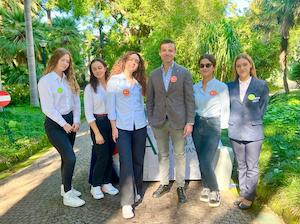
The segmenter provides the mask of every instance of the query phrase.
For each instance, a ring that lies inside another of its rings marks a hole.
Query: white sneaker
[[[66,192],[63,197],[63,204],[67,206],[74,207],[79,207],[85,204],[85,201],[74,195],[74,194],[71,189],[70,191]]]
[[[72,189],[71,189],[74,195],[78,197],[81,196],[81,192],[80,192],[72,187]],[[61,187],[61,196],[64,196],[65,192],[64,190],[64,186],[62,184]]]
[[[102,186],[102,190],[103,192],[111,195],[115,195],[119,193],[119,190],[114,187],[111,183],[107,183],[109,184],[103,184]]]
[[[122,212],[123,218],[128,219],[133,218],[134,216],[134,214],[132,210],[132,206],[130,205],[126,205],[122,207]]]
[[[96,200],[104,198],[104,195],[102,191],[101,190],[100,186],[96,186],[96,187],[91,186],[91,191],[90,191],[94,199],[98,199]]]
[[[135,202],[138,202],[141,198],[141,197],[138,193],[135,198]]]

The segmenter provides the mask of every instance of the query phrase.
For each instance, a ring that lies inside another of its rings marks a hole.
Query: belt
[[[93,115],[97,118],[100,118],[107,117],[107,114],[95,114]]]

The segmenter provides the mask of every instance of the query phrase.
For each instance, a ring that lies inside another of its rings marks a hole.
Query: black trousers
[[[120,182],[121,204],[122,206],[127,205],[132,205],[134,204],[136,193],[142,196],[143,172],[143,168],[145,151],[147,131],[146,127],[140,129],[131,131],[124,130],[118,129],[117,147],[119,151],[120,167]]]
[[[112,139],[112,132],[110,122],[107,116],[102,117],[96,117],[96,124],[99,130],[105,141],[104,144],[97,144],[95,138],[95,134],[91,128],[91,137],[93,142],[92,153],[92,157],[94,154],[95,159],[93,167],[91,170],[92,179],[91,177],[91,183],[94,187],[99,186],[103,184],[112,183],[112,155],[115,144]],[[92,163],[91,166],[92,168]]]
[[[57,150],[61,157],[61,169],[62,183],[64,186],[65,193],[72,189],[72,179],[75,165],[76,161],[76,157],[73,148],[74,144],[76,135],[76,133],[72,132],[68,134],[62,127],[52,120],[50,118],[46,117],[44,124],[45,130],[47,135],[50,142]],[[73,124],[73,114],[72,112],[62,117],[71,125]]]
[[[214,166],[213,161],[219,144],[221,131],[220,126],[220,119],[212,117],[213,118],[204,118],[196,115],[195,122],[192,134],[194,144],[197,152],[202,182],[203,182],[203,187],[208,188],[212,191],[219,191],[218,185],[214,171]]]

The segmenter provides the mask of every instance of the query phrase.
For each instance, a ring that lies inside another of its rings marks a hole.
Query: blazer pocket
[[[261,120],[257,120],[255,121],[251,121],[252,126],[261,125],[262,125],[262,121]]]

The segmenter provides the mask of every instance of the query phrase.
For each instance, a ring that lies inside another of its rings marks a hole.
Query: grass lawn
[[[17,106],[13,107],[7,106],[9,107],[4,108],[4,112],[0,112],[0,171],[10,168],[16,163],[22,161],[35,153],[40,150],[46,147],[50,146],[46,137],[43,124],[44,120],[44,116],[39,108],[35,108],[28,106]]]
[[[260,168],[260,177],[257,192],[257,201],[267,205],[273,209],[278,215],[282,216],[287,223],[300,223],[300,91],[290,92],[290,95],[281,94],[275,95],[271,97],[267,111],[264,118],[265,136],[266,136],[263,144],[259,162]],[[227,135],[227,131],[222,134],[222,142],[226,145],[230,145]],[[235,170],[233,174],[233,179],[236,179],[237,174]],[[256,207],[261,203],[255,203]]]

